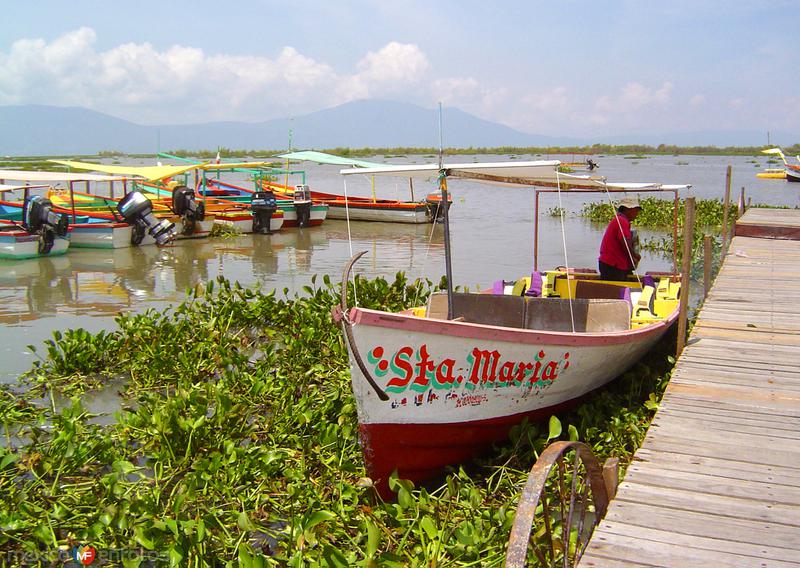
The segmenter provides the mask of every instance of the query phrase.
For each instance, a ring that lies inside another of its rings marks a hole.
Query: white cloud
[[[410,44],[401,44],[397,42],[391,42],[377,52],[369,52],[358,64],[359,78],[367,83],[395,85],[415,83],[420,80],[429,67],[428,59],[418,46]]]
[[[701,94],[694,94],[689,101],[690,106],[695,107],[703,106],[706,102],[706,97]]]
[[[304,55],[291,46],[284,47],[275,58],[259,56],[207,55],[202,49],[176,45],[160,51],[148,43],[126,43],[101,52],[96,49],[97,34],[90,28],[79,28],[48,43],[41,39],[24,39],[16,41],[7,53],[0,52],[0,104],[30,103],[83,106],[144,121],[191,122],[222,119],[262,120],[300,111],[310,111],[368,96],[390,96],[422,81],[429,67],[428,59],[418,46],[393,42],[374,52],[367,53],[358,64],[356,74],[342,76],[327,64]]]
[[[625,114],[647,107],[661,106],[669,102],[673,86],[671,82],[664,82],[660,88],[655,90],[634,81],[623,86],[616,98],[606,95],[598,98],[595,102],[595,109],[599,112]]]
[[[740,98],[734,98],[730,100],[729,99],[728,104],[729,108],[734,109],[740,109],[744,106],[745,102],[744,99]]]

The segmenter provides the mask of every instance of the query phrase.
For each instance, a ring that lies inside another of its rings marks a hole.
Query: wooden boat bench
[[[503,295],[462,293],[453,293],[453,318],[462,318],[465,322],[523,329],[565,332],[572,332],[572,318],[574,317],[576,332],[599,332],[628,330],[631,326],[631,305],[629,301],[621,299],[578,298],[571,301],[572,310],[568,299],[530,297]],[[447,297],[445,293],[435,293],[430,296],[426,317],[436,319],[447,319]]]

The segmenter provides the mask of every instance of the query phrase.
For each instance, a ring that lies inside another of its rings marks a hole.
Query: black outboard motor
[[[39,196],[30,196],[24,201],[22,215],[22,226],[29,233],[39,235],[39,241],[38,250],[39,254],[48,254],[53,246],[56,236],[65,237],[68,233],[68,220],[66,216],[53,212],[53,204],[49,199]]]
[[[304,185],[296,185],[294,193],[294,203],[297,219],[297,226],[301,228],[309,226],[312,206],[311,193],[308,185]]]
[[[277,201],[272,191],[268,190],[254,192],[251,197],[251,208],[253,219],[253,233],[272,234],[270,225],[272,215],[277,211]]]
[[[125,196],[117,205],[118,212],[128,224],[134,226],[131,241],[133,245],[139,245],[142,241],[147,230],[159,246],[165,245],[176,237],[176,232],[174,224],[165,219],[158,220],[152,213],[152,202],[139,191],[133,191]]]
[[[172,208],[175,213],[182,218],[183,222],[182,234],[187,235],[193,234],[195,229],[196,223],[203,220],[205,216],[205,207],[204,203],[196,201],[194,191],[184,185],[180,185],[173,188],[172,199]]]

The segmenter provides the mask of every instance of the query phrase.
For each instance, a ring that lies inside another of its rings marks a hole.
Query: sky
[[[583,137],[653,132],[745,131],[782,131],[800,135],[800,35],[797,31],[800,0],[746,1],[615,1],[454,0],[218,1],[195,0],[139,1],[38,0],[6,2],[0,34],[0,105],[37,104],[85,107],[141,124],[180,124],[227,120],[253,122],[297,116],[360,99],[396,100],[434,109],[439,103],[532,134]]]

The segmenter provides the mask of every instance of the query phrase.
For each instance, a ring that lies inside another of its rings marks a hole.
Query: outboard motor
[[[48,254],[53,246],[56,236],[65,237],[68,233],[68,220],[66,216],[53,212],[53,204],[49,199],[39,196],[29,196],[24,202],[22,214],[22,226],[29,233],[39,235],[39,241],[38,250],[39,254]]]
[[[176,237],[175,225],[166,219],[157,219],[152,213],[152,202],[139,191],[133,191],[125,196],[117,205],[117,210],[126,222],[133,227],[131,243],[138,246],[142,241],[146,231],[153,237],[159,246],[165,245]]]
[[[277,211],[277,201],[272,191],[268,190],[254,192],[251,197],[251,208],[253,219],[253,233],[272,234],[270,226],[272,215]]]
[[[204,203],[196,201],[194,191],[184,185],[179,185],[174,188],[172,194],[172,209],[178,216],[182,217],[183,223],[182,235],[191,235],[194,231],[197,222],[203,220],[205,216],[205,207]]]
[[[309,226],[312,206],[311,193],[308,185],[300,184],[301,185],[296,185],[294,193],[294,203],[297,219],[297,226],[302,228]]]

